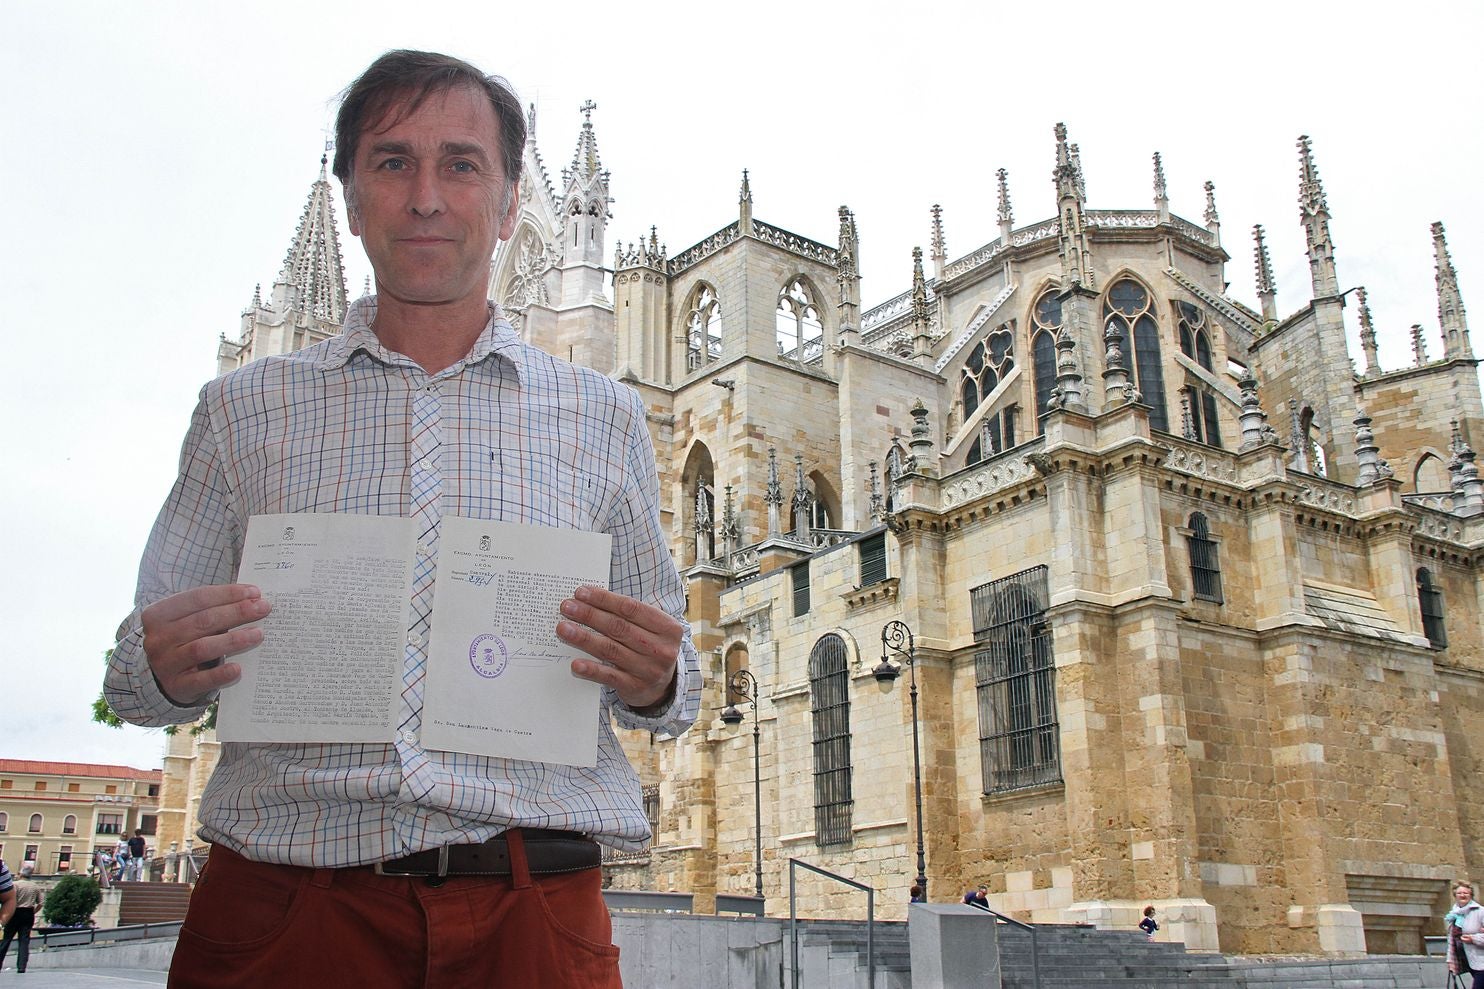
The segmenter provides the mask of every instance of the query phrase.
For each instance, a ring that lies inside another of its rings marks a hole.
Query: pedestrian
[[[19,876],[13,882],[13,911],[3,925],[3,937],[0,941],[0,969],[3,969],[5,959],[13,938],[17,941],[16,970],[19,974],[26,972],[29,960],[31,933],[43,903],[43,895],[39,886],[31,880],[33,866],[31,862],[26,862],[20,867]]]
[[[910,887],[909,894],[910,898],[908,903],[926,903],[924,891],[920,885],[914,884]]]
[[[1471,975],[1471,989],[1484,989],[1484,909],[1474,898],[1473,884],[1465,881],[1455,884],[1453,891],[1455,905],[1450,914],[1454,920],[1447,926],[1448,942],[1447,962],[1449,972],[1460,975]]]
[[[255,585],[233,582],[249,517],[299,511],[408,517],[421,523],[408,633],[397,671],[396,730],[383,745],[227,743],[199,805],[200,835],[213,844],[174,951],[172,987],[491,986],[606,989],[621,985],[609,916],[601,897],[600,841],[637,851],[650,836],[638,781],[611,726],[679,735],[699,713],[701,679],[685,613],[685,589],[668,549],[646,406],[632,388],[526,345],[487,294],[490,257],[516,226],[526,118],[507,83],[445,54],[392,50],[376,60],[345,92],[337,118],[333,171],[343,184],[351,232],[362,240],[374,273],[377,293],[354,304],[339,336],[292,354],[260,359],[206,384],[185,442],[180,475],[156,522],[142,562],[135,611],[122,626],[104,684],[108,702],[126,721],[151,726],[194,722],[242,671],[230,658],[259,644],[270,605]],[[570,661],[570,672],[602,686],[595,768],[436,751],[421,744],[425,671],[454,657],[429,655],[441,520],[447,515],[606,532],[612,536],[609,588],[580,587],[552,618],[557,638],[592,657]]]
[[[126,868],[126,876],[131,881],[143,881],[147,842],[143,835],[142,829],[136,828],[133,835],[129,838],[127,843],[129,857]]]
[[[1155,934],[1159,929],[1159,925],[1155,919],[1155,908],[1151,905],[1144,907],[1143,913],[1143,917],[1138,926],[1146,935],[1149,940],[1154,940]]]
[[[982,910],[989,911],[987,892],[988,888],[986,884],[979,884],[977,888],[967,891],[963,898],[963,903]]]

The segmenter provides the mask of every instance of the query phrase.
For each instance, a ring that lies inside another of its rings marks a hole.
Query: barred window
[[[1441,590],[1433,584],[1432,574],[1425,568],[1417,570],[1417,588],[1424,633],[1433,648],[1446,648],[1447,640],[1444,618],[1444,604]]]
[[[642,795],[645,814],[649,824],[652,836],[657,836],[659,832],[660,806],[660,789],[658,785],[643,786]]]
[[[1059,730],[1055,691],[1055,674],[1051,638],[1045,617],[1049,592],[1047,566],[1039,566],[970,590],[976,643],[975,663],[983,792],[990,795],[1060,781]]]
[[[877,533],[858,542],[860,575],[859,582],[861,587],[867,587],[885,580],[887,576],[885,533]]]
[[[792,591],[793,617],[797,617],[808,613],[811,605],[810,594],[810,574],[809,563],[806,559],[804,562],[790,566],[790,572]]]
[[[1193,592],[1195,598],[1223,604],[1220,568],[1216,542],[1211,537],[1207,518],[1201,513],[1192,513],[1189,520],[1187,540]]]
[[[849,843],[851,835],[851,816],[852,806],[847,651],[843,637],[831,632],[819,639],[811,652],[809,664],[813,734],[814,784],[816,843],[820,847]]]

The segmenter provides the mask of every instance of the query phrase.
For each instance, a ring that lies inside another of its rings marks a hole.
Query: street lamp
[[[922,795],[922,779],[920,766],[918,716],[918,693],[915,678],[915,649],[912,631],[903,621],[893,620],[881,629],[882,652],[882,660],[871,673],[879,683],[888,684],[898,678],[901,670],[888,659],[888,651],[903,657],[909,672],[913,739],[914,787],[916,806],[917,845],[917,872],[916,883],[921,889],[925,901],[927,896],[928,882],[925,870]]]
[[[754,786],[755,810],[755,894],[760,900],[764,897],[761,838],[760,757],[759,753],[760,737],[758,718],[758,687],[756,679],[747,669],[739,669],[729,679],[729,689],[731,693],[751,703],[753,719]],[[738,725],[744,717],[735,704],[728,704],[719,717],[727,725]]]

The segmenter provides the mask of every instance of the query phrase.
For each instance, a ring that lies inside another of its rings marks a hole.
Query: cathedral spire
[[[768,450],[769,462],[768,478],[764,500],[767,505],[769,537],[781,534],[781,509],[783,497],[777,462],[776,447],[770,446]]]
[[[1169,218],[1169,203],[1166,177],[1160,152],[1155,151],[1153,155],[1153,180],[1154,206],[1159,215],[1160,222],[1167,222]]]
[[[322,156],[319,176],[313,186],[273,291],[273,307],[280,311],[296,311],[335,324],[343,323],[347,304],[343,265],[338,240],[331,187],[327,175],[327,156]]]
[[[1365,287],[1361,286],[1356,288],[1360,326],[1360,340],[1366,361],[1365,376],[1379,375],[1378,345],[1371,312],[1368,306]]]
[[[598,108],[593,100],[587,100],[578,108],[584,115],[584,121],[580,130],[572,161],[563,178],[570,184],[574,176],[582,183],[589,183],[603,171],[591,118],[592,111]]]
[[[1203,215],[1207,229],[1211,233],[1215,243],[1220,244],[1219,234],[1220,224],[1214,196],[1214,182],[1208,179],[1203,186],[1205,194],[1205,207]]]
[[[998,197],[997,214],[1001,238],[1001,244],[1006,247],[1011,245],[1011,236],[1013,225],[1013,215],[1008,187],[1008,174],[1006,169],[1001,168],[996,171]]]
[[[1258,224],[1253,227],[1255,246],[1254,251],[1256,271],[1256,286],[1264,320],[1277,320],[1275,278],[1262,224]]]
[[[572,276],[570,286],[564,277],[563,294],[565,303],[586,302],[603,297],[602,274],[606,257],[605,238],[607,222],[611,217],[608,207],[610,202],[609,172],[603,169],[592,122],[592,113],[598,105],[591,100],[586,100],[578,108],[584,116],[570,165],[562,172],[565,221],[574,247],[567,250],[561,266],[565,269],[584,268],[587,273]]]
[[[946,261],[946,244],[942,220],[942,207],[938,204],[934,204],[931,208],[932,219],[931,230],[931,258],[933,263],[935,278],[941,278]]]
[[[1410,330],[1411,339],[1415,362],[1415,366],[1420,367],[1428,363],[1428,358],[1423,328],[1420,324],[1414,324]]]
[[[846,205],[841,205],[838,210],[839,222],[839,243],[837,255],[837,277],[840,293],[840,344],[845,345],[857,342],[860,307],[858,253],[858,236],[854,216]]]
[[[1445,360],[1457,357],[1472,358],[1472,354],[1464,306],[1458,284],[1457,276],[1446,244],[1444,228],[1442,222],[1434,222],[1431,227],[1435,253],[1435,275],[1438,303],[1439,319],[1443,335]]]
[[[1063,290],[1079,287],[1093,288],[1091,257],[1082,212],[1085,201],[1085,185],[1076,146],[1068,144],[1066,127],[1062,122],[1055,125],[1057,163],[1053,175],[1057,187],[1059,220],[1058,231]]]
[[[914,343],[913,357],[920,362],[930,359],[931,336],[930,338],[927,292],[922,260],[922,251],[920,247],[913,247],[913,274],[911,296],[911,309]]]
[[[1300,216],[1305,229],[1314,298],[1331,298],[1339,295],[1333,244],[1329,228],[1330,217],[1322,184],[1312,154],[1310,138],[1306,135],[1299,137],[1297,144],[1300,154]]]
[[[739,213],[742,235],[751,235],[753,231],[753,202],[748,169],[743,170],[739,199]]]

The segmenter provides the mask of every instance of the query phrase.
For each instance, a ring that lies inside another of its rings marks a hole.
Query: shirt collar
[[[377,310],[377,298],[373,295],[356,300],[348,311],[341,333],[331,339],[319,366],[322,371],[341,368],[358,352],[363,352],[380,363],[391,365],[406,359],[385,348],[375,333],[373,327]],[[525,377],[527,356],[519,336],[498,305],[492,301],[487,304],[490,318],[465,356],[447,370],[453,372],[478,363],[493,355],[506,361],[514,368],[520,381]]]

